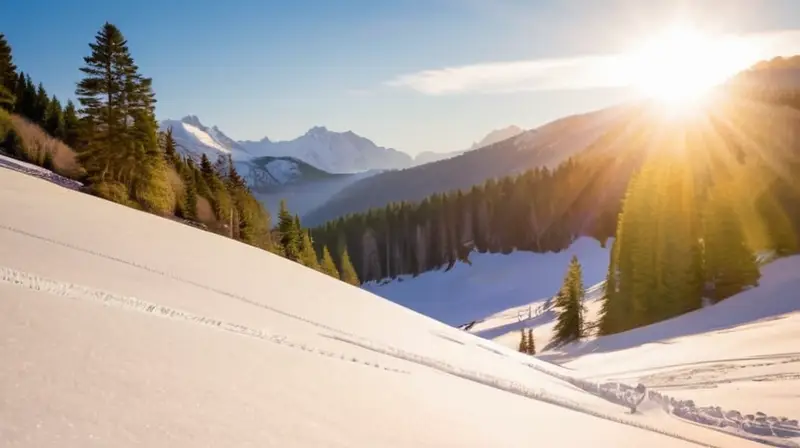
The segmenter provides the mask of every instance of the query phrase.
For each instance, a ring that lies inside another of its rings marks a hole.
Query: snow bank
[[[40,178],[64,187],[77,190],[83,187],[81,183],[57,174],[41,167],[25,162],[20,161],[0,154],[0,167],[19,172],[35,177]]]

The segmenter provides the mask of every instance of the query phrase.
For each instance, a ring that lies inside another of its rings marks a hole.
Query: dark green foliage
[[[702,256],[699,244],[700,231],[697,198],[698,189],[688,162],[673,154],[651,159],[630,182],[617,228],[617,234],[611,253],[600,326],[600,334],[616,333],[676,316],[699,307],[702,290]]]
[[[12,52],[4,35],[0,32],[0,108],[8,110],[13,110],[15,103],[15,94],[17,78],[16,67],[13,61]]]
[[[22,160],[27,160],[27,154],[25,151],[22,140],[13,128],[6,130],[5,136],[0,143],[0,150],[15,158]]]
[[[161,171],[162,167],[155,159],[148,164],[142,164],[142,157],[157,151],[157,141],[154,108],[155,101],[151,86],[151,80],[140,75],[127,46],[127,42],[119,29],[107,22],[97,34],[95,42],[90,44],[91,54],[84,58],[85,64],[81,69],[85,76],[78,84],[76,93],[82,106],[82,112],[84,116],[87,145],[78,156],[91,178],[102,180],[111,179],[130,185],[135,182],[134,173],[149,176],[147,170]]]
[[[522,353],[528,353],[528,343],[527,334],[524,328],[520,330],[520,342],[518,347],[518,351]]]
[[[703,232],[703,244],[705,263],[704,269],[706,284],[710,287],[709,296],[717,302],[740,292],[748,286],[757,286],[760,274],[754,255],[746,245],[740,219],[735,210],[733,199],[730,195],[731,185],[717,184],[711,191],[705,207]]]
[[[520,330],[520,342],[518,348],[518,352],[525,353],[531,355],[535,355],[536,353],[534,337],[532,328],[524,328]]]
[[[359,214],[346,216],[312,229],[318,252],[322,246],[337,247],[343,241],[352,255],[357,255],[354,262],[359,277],[367,281],[405,274],[416,274],[441,267],[450,268],[459,260],[467,262],[470,251],[507,253],[515,249],[539,252],[564,250],[579,236],[588,235],[602,240],[613,236],[623,190],[617,177],[624,177],[629,167],[604,158],[583,163],[569,160],[555,170],[536,169],[497,181],[492,179],[465,192],[461,191],[434,194],[417,203],[404,202],[394,203]]]
[[[69,99],[63,113],[64,129],[64,136],[63,141],[69,146],[73,148],[77,147],[79,141],[80,131],[80,121],[74,103]]]
[[[558,311],[557,321],[554,329],[553,341],[557,344],[564,344],[572,342],[581,338],[584,336],[584,312],[583,299],[585,295],[585,289],[583,284],[582,269],[577,257],[573,255],[566,275],[561,288],[556,295],[555,306]]]
[[[48,105],[45,116],[44,128],[51,136],[60,140],[65,141],[66,137],[66,125],[62,108],[60,101],[54,96]]]
[[[295,219],[291,214],[286,206],[285,200],[280,202],[280,208],[278,218],[278,229],[280,236],[280,243],[283,256],[288,259],[299,263],[300,259],[301,239],[300,230],[297,225]]]
[[[527,343],[528,341],[527,349],[527,353],[531,355],[535,355],[536,353],[536,349],[535,342],[533,334],[533,330],[534,329],[530,328],[527,331]]]
[[[33,113],[30,118],[33,122],[46,128],[46,122],[48,109],[50,105],[50,99],[42,83],[39,83],[34,100],[33,107]]]

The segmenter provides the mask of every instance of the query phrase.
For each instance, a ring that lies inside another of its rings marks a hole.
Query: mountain
[[[756,360],[761,367],[776,365],[767,382],[744,382],[773,397],[763,410],[777,416],[771,403],[783,403],[788,418],[796,418],[785,359],[797,344],[797,318],[784,318],[778,338],[774,332],[714,332],[704,347],[659,357],[653,350],[668,350],[674,340],[643,347],[650,352],[629,358],[613,353],[597,353],[572,361],[594,363],[594,367],[566,368],[531,357],[444,324],[281,257],[226,238],[0,168],[0,208],[25,212],[0,214],[0,364],[0,388],[5,406],[0,406],[0,446],[82,447],[99,445],[165,447],[205,446],[494,447],[551,446],[748,446],[748,429],[777,439],[797,428],[796,419],[764,422],[766,415],[732,428],[707,419],[695,425],[695,407],[718,404],[702,389],[684,391],[678,403],[649,393],[635,415],[629,413],[631,398],[621,397],[596,380],[598,371],[624,376],[643,373],[638,364],[657,358],[686,368],[677,380],[692,381],[692,371],[736,371],[729,360],[719,369],[721,359]],[[759,398],[748,394],[740,415],[762,410]],[[729,385],[721,384],[714,397],[733,399]],[[635,384],[622,379],[610,386],[628,392]],[[772,445],[793,446],[792,438],[773,441]]]
[[[414,166],[421,165],[451,158],[469,151],[492,145],[520,134],[525,130],[513,125],[502,129],[492,131],[479,141],[474,143],[469,149],[443,153],[438,152],[426,151],[418,154],[414,159]]]
[[[160,123],[160,130],[165,131],[171,127],[179,151],[197,161],[203,153],[213,162],[220,156],[230,155],[237,160],[251,158],[244,147],[226,135],[215,126],[210,128],[203,125],[198,117],[194,115],[189,115],[179,120],[165,120]]]
[[[326,203],[306,216],[306,223],[310,225],[320,224],[347,214],[365,211],[373,207],[382,207],[391,202],[420,200],[433,193],[469,188],[486,180],[522,172],[535,167],[554,167],[608,135],[612,135],[626,128],[626,124],[635,116],[637,108],[630,105],[623,105],[560,119],[540,127],[476,150],[468,151],[454,157],[398,171],[388,171],[355,183],[334,196]]]
[[[255,196],[272,214],[277,212],[281,200],[285,200],[289,209],[302,217],[309,211],[319,206],[325,202],[332,196],[354,182],[379,173],[375,170],[358,173],[336,174],[327,172],[319,169],[301,160],[291,157],[278,157],[264,156],[251,159],[234,161],[236,169],[244,178]]]
[[[766,61],[759,62],[750,68],[733,77],[728,84],[731,86],[742,88],[753,88],[762,90],[766,89],[771,90],[795,90],[800,89],[800,56],[787,57],[789,58],[779,57]]]
[[[492,131],[481,140],[472,145],[469,150],[473,150],[489,146],[516,136],[524,132],[524,130],[514,125],[504,128]]]
[[[372,170],[401,169],[411,166],[412,160],[410,156],[398,150],[378,146],[370,140],[356,134],[351,131],[343,132],[334,132],[319,126],[311,129],[304,135],[293,140],[273,142],[266,138],[259,141],[243,141],[238,143],[253,156],[293,157],[330,173],[351,173]]]

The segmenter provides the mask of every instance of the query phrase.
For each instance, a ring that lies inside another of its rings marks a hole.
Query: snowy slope
[[[397,150],[378,146],[371,141],[350,131],[344,132],[334,132],[319,126],[311,129],[305,134],[293,140],[272,142],[268,138],[260,141],[246,141],[240,142],[243,147],[255,157],[264,156],[271,156],[275,157],[290,156],[304,161],[320,169],[333,173],[351,173],[379,169],[397,169],[409,167],[412,161],[410,156]]]
[[[602,247],[596,240],[585,237],[575,241],[569,249],[556,253],[538,253],[517,251],[507,255],[472,252],[469,257],[471,265],[459,261],[450,271],[441,270],[425,272],[415,278],[411,276],[400,276],[397,280],[366,283],[362,288],[428,316],[454,326],[461,325],[513,307],[554,295],[560,287],[571,257],[576,254],[582,264],[586,283],[591,284],[603,280],[607,272],[608,260],[608,249]]]
[[[9,447],[178,446],[460,447],[597,446],[753,446],[747,440],[710,430],[655,411],[630,416],[623,407],[575,387],[560,374],[548,373],[546,363],[529,359],[263,251],[215,235],[85,195],[16,172],[0,169],[0,206],[15,213],[0,214],[0,428],[0,445]]]
[[[521,328],[532,328],[539,358],[565,365],[575,377],[600,383],[615,382],[632,385],[642,383],[652,390],[683,400],[693,400],[699,405],[716,405],[734,414],[757,416],[762,411],[764,420],[800,417],[800,351],[800,303],[796,292],[800,287],[800,256],[775,260],[763,268],[760,286],[715,305],[660,323],[614,335],[590,339],[586,341],[548,350],[556,320],[556,315],[546,297],[484,317],[468,329],[470,333],[486,338],[512,349],[518,347]],[[596,322],[599,317],[603,282],[588,288],[585,301],[587,322]],[[800,428],[795,439],[800,442]]]

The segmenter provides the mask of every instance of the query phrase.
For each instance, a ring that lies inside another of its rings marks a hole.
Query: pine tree
[[[54,95],[52,99],[49,103],[46,113],[45,125],[44,128],[53,137],[63,141],[65,140],[66,132],[66,126],[61,103]]]
[[[318,262],[316,254],[313,247],[313,242],[308,230],[301,231],[302,234],[300,248],[300,263],[309,268],[316,270],[322,270]]]
[[[556,297],[555,305],[558,309],[558,313],[557,322],[554,329],[555,334],[553,339],[558,344],[568,343],[579,339],[584,336],[584,320],[583,299],[585,295],[585,291],[583,283],[581,266],[576,256],[573,256],[566,274],[561,288]]]
[[[16,87],[17,80],[16,67],[13,62],[11,49],[4,35],[0,32],[0,107],[9,110],[14,109],[15,99],[14,94]]]
[[[346,249],[344,249],[340,257],[341,261],[340,271],[341,275],[341,280],[347,283],[355,286],[359,286],[360,282],[355,270],[350,259],[350,257]]]
[[[42,83],[39,83],[36,93],[34,104],[33,115],[30,119],[35,123],[43,127],[46,127],[47,112],[50,105],[50,99]]]
[[[705,263],[704,269],[706,282],[713,288],[712,298],[718,301],[734,295],[749,286],[757,286],[760,274],[754,255],[746,245],[741,222],[734,209],[728,188],[723,184],[718,184],[711,192],[705,210],[703,243]]]
[[[534,342],[533,329],[529,327],[528,331],[528,335],[527,340],[528,344],[527,349],[527,353],[531,355],[535,355],[536,353],[535,340]]]
[[[69,100],[64,110],[63,118],[64,124],[64,142],[73,149],[77,148],[80,132],[80,123],[74,103],[70,100]]]
[[[96,36],[95,42],[90,44],[92,54],[84,58],[85,66],[79,70],[86,75],[78,84],[76,91],[85,118],[93,135],[87,135],[88,147],[80,155],[81,162],[92,177],[97,177],[101,180],[120,180],[131,170],[129,164],[138,162],[136,156],[141,156],[144,148],[130,140],[130,113],[142,112],[133,107],[138,98],[135,91],[140,78],[129,52],[125,38],[117,27],[106,22]],[[146,124],[140,119],[140,125]]]
[[[300,252],[301,240],[300,229],[298,229],[294,218],[289,211],[284,200],[281,200],[280,204],[278,230],[280,234],[280,242],[284,258],[294,261],[300,261]]]
[[[529,349],[528,350],[528,345],[527,334],[524,328],[520,330],[520,341],[518,349],[519,352],[524,353],[528,353]]]
[[[340,278],[340,274],[330,253],[327,246],[323,246],[323,253],[320,267],[322,272],[334,278],[338,279]]]
[[[175,165],[180,158],[177,152],[177,144],[175,140],[173,134],[173,130],[170,126],[164,133],[164,151],[167,161],[174,165]]]
[[[184,171],[183,176],[183,181],[185,189],[185,195],[183,203],[183,218],[196,221],[198,220],[197,213],[197,206],[198,198],[194,175],[191,166],[187,166]]]

